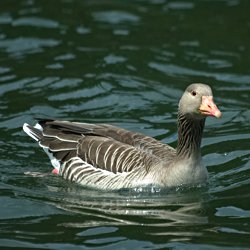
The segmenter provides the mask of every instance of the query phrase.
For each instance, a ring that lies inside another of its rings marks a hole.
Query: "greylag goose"
[[[134,188],[143,186],[170,187],[185,185],[193,185],[201,183],[206,183],[207,177],[207,171],[201,162],[201,152],[200,147],[206,116],[221,117],[221,113],[213,101],[212,89],[207,85],[199,83],[195,83],[188,86],[180,99],[178,113],[178,141],[176,149],[157,140],[139,133],[133,132],[107,124],[94,124],[63,121],[48,119],[38,119],[38,123],[33,127],[25,123],[22,128],[29,136],[36,140],[49,156],[54,169],[52,172],[60,175],[65,179],[78,183],[84,186],[105,190],[113,190],[125,188]]]

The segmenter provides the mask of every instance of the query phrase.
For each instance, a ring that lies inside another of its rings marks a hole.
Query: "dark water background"
[[[250,249],[250,151],[249,147],[250,125],[250,0],[193,1],[139,0],[130,1],[100,0],[77,1],[69,0],[53,1],[43,0],[0,0],[0,183],[0,249],[176,249]],[[208,187],[150,193],[146,192],[103,192],[84,189],[54,176],[36,177],[24,174],[28,171],[50,173],[51,166],[44,152],[22,132],[21,127],[24,122],[34,123],[33,117],[39,115],[77,121],[110,123],[147,134],[172,145],[176,146],[176,119],[178,99],[186,86],[193,82],[205,82],[213,86],[215,99],[223,114],[222,120],[207,119],[202,148],[204,162],[209,171],[210,179]]]

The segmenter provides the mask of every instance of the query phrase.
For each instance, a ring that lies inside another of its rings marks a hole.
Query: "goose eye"
[[[197,95],[196,91],[193,91],[190,93],[194,96],[196,96]]]

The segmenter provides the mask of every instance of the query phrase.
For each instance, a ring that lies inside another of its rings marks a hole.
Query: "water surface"
[[[4,249],[181,249],[250,249],[250,205],[249,201],[250,173],[249,127],[250,69],[250,41],[249,0],[201,1],[169,1],[161,0],[115,1],[111,0],[93,1],[41,1],[37,0],[17,1],[1,0],[0,7],[0,150],[0,177],[0,246]],[[203,159],[209,173],[209,182],[206,187],[159,191],[139,190],[135,191],[105,192],[85,189],[50,174],[51,166],[45,154],[21,129],[23,122],[34,123],[33,116],[46,116],[82,122],[109,123],[149,135],[175,146],[177,137],[176,128],[176,119],[178,100],[186,86],[193,82],[206,82],[213,87],[215,100],[223,113],[222,119],[207,119],[202,146]],[[27,172],[45,173],[44,177],[24,174]]]

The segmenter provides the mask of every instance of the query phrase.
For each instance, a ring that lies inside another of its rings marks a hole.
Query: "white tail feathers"
[[[23,125],[23,129],[26,134],[27,134],[32,138],[37,141],[39,141],[39,139],[36,134],[32,131],[29,124],[25,123]]]
[[[42,133],[43,129],[39,123],[37,123],[34,127],[29,125],[30,124],[24,123],[23,128],[24,132],[30,136],[32,138],[38,142],[41,138],[42,137]],[[51,161],[52,166],[59,172],[61,165],[60,161],[59,161],[55,158],[51,152],[49,152],[48,148],[47,148],[43,146],[39,143],[39,144],[44,150],[49,157]]]

